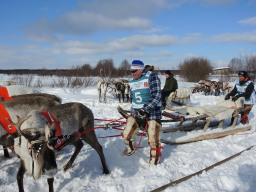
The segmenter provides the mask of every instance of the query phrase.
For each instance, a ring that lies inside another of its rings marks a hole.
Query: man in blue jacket
[[[248,115],[251,110],[253,106],[256,101],[256,96],[254,88],[254,84],[250,79],[246,71],[239,71],[238,73],[239,79],[239,83],[236,83],[234,88],[230,93],[226,95],[225,100],[231,99],[229,98],[232,97],[232,101],[236,101],[239,97],[244,97],[245,99],[244,109],[241,113],[241,121],[239,121],[243,124],[249,123],[248,116]]]
[[[135,139],[139,130],[140,126],[145,128],[148,123],[147,134],[148,132],[148,143],[151,147],[150,152],[150,158],[149,163],[157,165],[159,163],[161,155],[161,149],[162,149],[160,140],[161,122],[162,115],[161,108],[161,82],[157,74],[144,68],[144,63],[139,60],[134,60],[130,68],[133,79],[129,81],[129,83],[131,90],[132,103],[131,112],[132,116],[128,117],[126,126],[123,132],[123,134],[127,149],[124,152],[124,154],[128,155],[133,153],[136,147],[135,144]]]

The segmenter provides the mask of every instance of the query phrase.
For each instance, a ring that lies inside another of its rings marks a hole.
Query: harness
[[[56,138],[58,138],[56,144],[56,148],[58,148],[63,145],[63,141],[61,137],[60,139],[59,136],[62,136],[61,128],[58,121],[57,120],[54,116],[47,111],[41,111],[40,113],[46,118],[50,126],[53,124],[55,124],[56,129],[56,133],[55,134]]]
[[[13,99],[14,98],[10,97],[8,91],[6,87],[0,87],[0,97],[2,97],[2,100],[5,101]]]
[[[5,130],[10,134],[14,133],[15,131],[16,133],[16,130],[15,126],[8,122],[6,119],[7,117],[10,120],[12,120],[8,112],[5,108],[3,104],[1,102],[0,104],[0,123]]]

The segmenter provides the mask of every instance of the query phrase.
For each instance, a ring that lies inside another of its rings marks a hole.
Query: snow
[[[125,143],[121,137],[97,138],[102,146],[108,166],[111,172],[109,175],[102,174],[102,166],[99,157],[94,149],[84,142],[84,146],[75,161],[71,169],[66,172],[62,171],[63,166],[67,163],[74,151],[74,146],[66,146],[57,156],[58,172],[55,177],[54,184],[55,191],[67,192],[74,191],[78,192],[82,191],[123,192],[142,192],[150,191],[176,180],[201,170],[235,154],[251,146],[255,145],[255,139],[256,109],[254,106],[249,116],[250,124],[253,128],[246,132],[240,133],[222,138],[203,141],[180,145],[173,145],[161,144],[165,147],[162,152],[163,157],[159,166],[149,165],[149,147],[147,143],[147,138],[143,137],[138,151],[133,156],[125,156],[121,154],[125,148]],[[210,170],[181,183],[166,189],[165,192],[191,192],[220,191],[253,192],[256,188],[256,147],[244,152],[239,156]],[[116,109],[118,105],[125,109],[130,109],[131,104],[125,103],[119,103],[117,99],[110,94],[107,95],[107,103],[99,103],[96,84],[95,86],[73,90],[70,88],[52,88],[46,87],[40,88],[40,92],[54,94],[62,98],[63,103],[72,102],[81,102],[93,111],[95,119],[116,120],[122,118]],[[0,191],[10,192],[19,190],[16,181],[16,176],[19,165],[19,159],[11,152],[11,159],[0,159]],[[43,176],[40,180],[36,181],[31,177],[26,174],[24,178],[24,185],[25,191],[48,191],[47,179]],[[200,93],[195,93],[191,95],[190,105],[215,105],[220,96],[206,96]],[[161,138],[173,140],[183,137],[192,137],[204,132],[201,128],[190,132],[184,132],[180,131],[172,133],[163,133]],[[96,129],[96,136],[101,137],[121,134],[120,130],[111,129],[113,130]],[[178,79],[179,88],[193,87],[195,83],[184,82]],[[177,122],[163,123],[163,129],[179,126]],[[214,127],[206,129],[208,133],[220,131],[219,128]],[[224,124],[223,130],[230,130],[229,126],[230,120],[226,120]],[[107,122],[101,121],[95,121],[95,124],[104,124]],[[163,86],[165,77],[161,76]],[[137,136],[137,143],[141,137]],[[3,157],[3,152],[0,152],[0,156]],[[243,126],[239,122],[238,127]]]

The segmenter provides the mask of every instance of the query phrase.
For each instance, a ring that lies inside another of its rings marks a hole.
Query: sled
[[[206,114],[204,114],[193,116],[180,116],[176,114],[164,111],[162,114],[163,116],[171,118],[175,118],[180,119],[180,123],[179,123],[177,128],[164,129],[162,132],[165,133],[179,131],[188,131],[192,130],[196,128],[204,128],[204,130],[205,132],[207,128],[210,127],[218,125],[219,129],[221,126],[222,128],[223,122],[219,121],[210,122],[207,118],[210,117]],[[191,123],[187,125],[183,126],[181,125],[185,122],[190,122],[191,120]],[[199,120],[204,122],[197,123]]]
[[[190,88],[186,88],[182,89],[178,89],[174,92],[173,92],[168,96],[167,101],[167,106],[166,104],[165,109],[169,110],[173,110],[172,109],[171,103],[174,103],[180,106],[191,106],[187,104],[189,103],[188,102],[190,98],[191,90]]]
[[[173,145],[178,144],[184,144],[192,142],[200,141],[205,140],[214,139],[228,136],[229,135],[233,135],[240,132],[244,132],[249,130],[253,127],[250,125],[245,127],[244,127],[226,131],[222,132],[208,134],[204,134],[196,137],[185,140],[177,141],[171,141],[163,139],[161,139],[161,142],[167,144]]]

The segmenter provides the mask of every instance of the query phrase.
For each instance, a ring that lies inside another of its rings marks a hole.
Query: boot
[[[123,152],[124,155],[128,155],[128,156],[132,154],[134,151],[136,147],[135,148],[136,144],[135,140],[131,141],[125,140],[126,146],[127,147]]]

